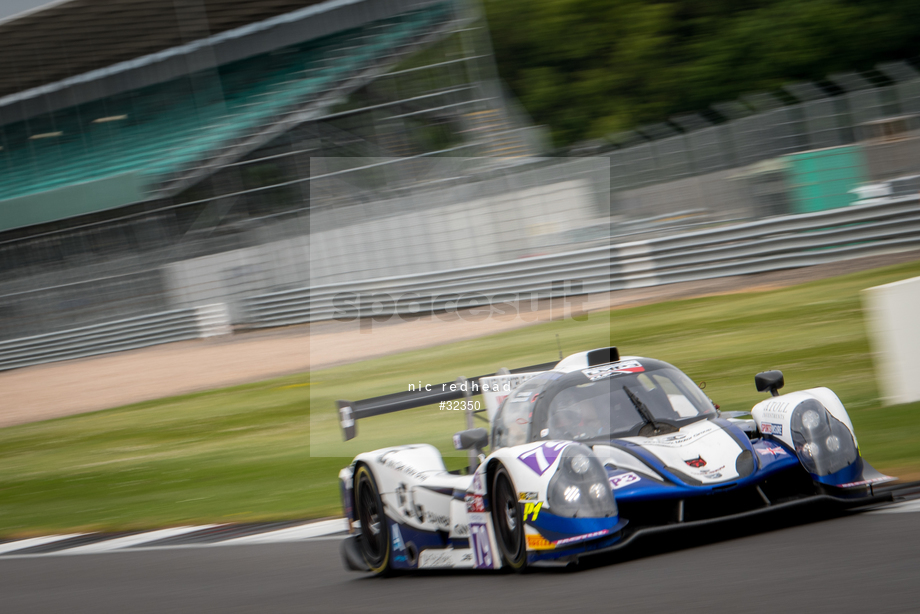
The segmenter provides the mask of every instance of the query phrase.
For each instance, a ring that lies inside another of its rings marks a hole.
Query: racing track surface
[[[0,560],[0,611],[5,612],[375,612],[545,612],[549,611],[686,612],[911,612],[920,610],[920,500],[901,506],[902,513],[861,513],[788,527],[788,520],[771,520],[770,531],[744,535],[762,525],[668,538],[668,543],[652,542],[620,555],[618,562],[600,561],[575,571],[543,568],[524,575],[444,572],[382,579],[343,570],[339,555],[339,538],[328,538],[298,543],[126,551],[76,556],[50,556]]]

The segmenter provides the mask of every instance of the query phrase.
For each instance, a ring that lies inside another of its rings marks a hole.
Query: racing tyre
[[[360,551],[365,562],[372,572],[379,574],[385,573],[389,569],[391,544],[388,525],[381,500],[375,480],[369,468],[365,465],[359,465],[355,473],[354,486],[354,493],[356,509],[356,516],[361,525]]]
[[[518,500],[511,478],[504,466],[499,466],[493,477],[492,486],[492,517],[497,542],[504,564],[516,571],[522,571],[526,564],[526,549],[524,531],[524,525]]]

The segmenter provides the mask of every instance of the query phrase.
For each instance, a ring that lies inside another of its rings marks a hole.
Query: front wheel
[[[361,524],[361,531],[360,548],[363,559],[372,572],[379,574],[385,573],[389,567],[390,559],[390,543],[388,524],[383,509],[383,505],[373,476],[369,468],[365,465],[361,465],[356,469],[354,484],[356,515]]]
[[[515,490],[510,476],[504,466],[500,466],[495,472],[492,483],[492,518],[498,544],[504,564],[515,570],[520,571],[526,566],[526,550],[524,532],[524,523],[520,513],[520,508]]]

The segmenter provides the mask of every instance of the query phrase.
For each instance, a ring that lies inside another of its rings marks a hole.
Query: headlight
[[[809,408],[802,413],[802,424],[807,430],[811,431],[817,429],[820,425],[820,418],[816,410]]]
[[[588,456],[582,455],[584,454],[580,454],[573,457],[570,462],[570,466],[575,473],[580,475],[585,473],[589,469],[590,463]]]
[[[793,441],[799,458],[806,470],[817,476],[825,476],[836,472],[850,465],[856,461],[858,454],[852,435],[845,425],[833,417],[820,402],[814,399],[808,399],[798,404],[791,417],[791,428]]]
[[[573,518],[603,518],[617,515],[617,509],[607,475],[600,462],[586,446],[579,444],[570,444],[563,450],[557,471],[549,482],[547,503],[551,514]]]

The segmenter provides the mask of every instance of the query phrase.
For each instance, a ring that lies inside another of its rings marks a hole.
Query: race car
[[[620,548],[644,532],[738,518],[818,502],[850,507],[891,499],[873,491],[877,485],[895,479],[878,473],[862,458],[849,416],[837,395],[825,387],[778,394],[785,382],[781,371],[767,371],[755,375],[756,390],[772,394],[747,412],[722,412],[685,373],[663,361],[635,356],[621,357],[614,346],[574,354],[561,361],[442,385],[355,402],[338,401],[339,419],[346,439],[356,437],[358,419],[460,398],[471,405],[472,394],[483,394],[489,427],[463,430],[453,437],[456,449],[472,451],[470,468],[449,472],[438,449],[429,444],[403,445],[360,454],[339,474],[343,506],[353,534],[343,541],[342,552],[347,568],[383,574],[398,570],[457,568],[521,570],[531,565],[575,563],[579,558]]]

